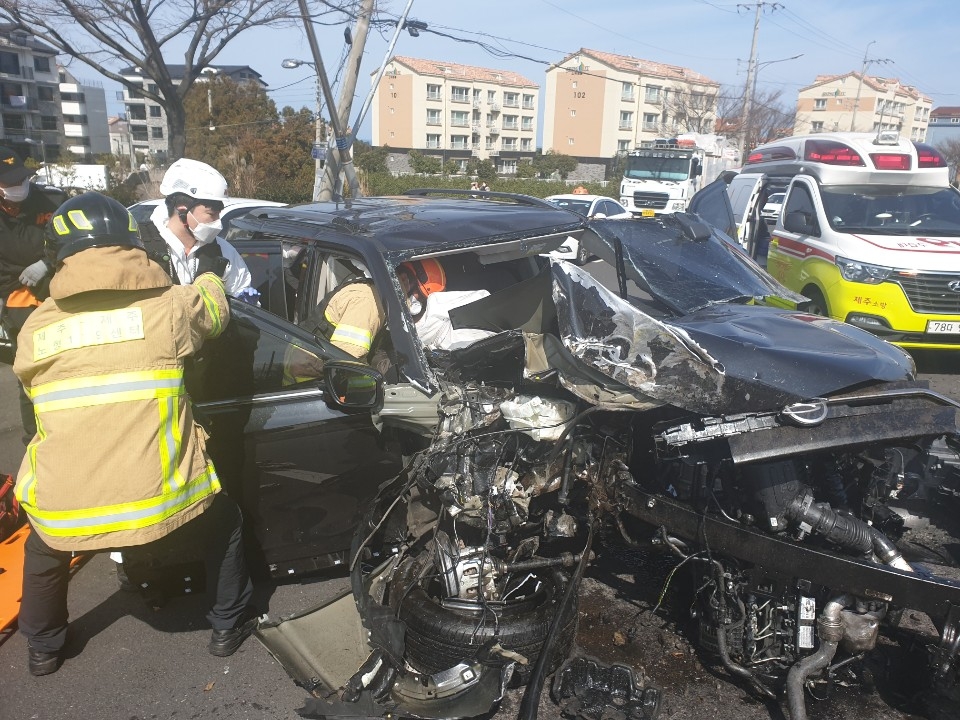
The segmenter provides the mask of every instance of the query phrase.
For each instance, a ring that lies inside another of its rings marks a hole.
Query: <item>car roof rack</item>
[[[432,195],[442,195],[465,196],[480,199],[509,199],[521,204],[539,207],[547,207],[557,210],[557,206],[539,198],[523,194],[465,189],[418,188],[405,191],[406,196],[426,197]]]

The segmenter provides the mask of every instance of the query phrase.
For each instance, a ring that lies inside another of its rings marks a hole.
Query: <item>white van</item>
[[[750,251],[756,246],[756,228],[764,224],[759,212],[767,195],[787,191],[767,252],[767,270],[784,285],[810,298],[809,310],[859,326],[905,348],[960,349],[960,194],[949,183],[947,162],[934,148],[887,133],[825,133],[781,139],[756,148],[728,189],[741,226],[740,241]]]

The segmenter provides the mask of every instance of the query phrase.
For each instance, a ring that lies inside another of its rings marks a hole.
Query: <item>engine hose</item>
[[[787,519],[796,524],[807,524],[813,533],[822,536],[831,542],[861,556],[870,552],[874,546],[871,526],[860,520],[832,509],[827,503],[813,503],[812,494],[807,491],[796,496],[787,506],[784,513]]]
[[[524,572],[530,570],[554,567],[571,567],[580,562],[582,555],[581,553],[576,554],[565,552],[554,558],[539,557],[527,560],[509,563],[499,561],[495,562],[496,570],[501,573],[507,572],[512,573]],[[588,560],[592,560],[595,555],[591,550]]]
[[[915,571],[904,558],[895,544],[880,531],[874,527],[870,527],[871,534],[874,552],[881,561],[895,568],[911,572]]]
[[[884,563],[898,569],[913,572],[912,568],[903,558],[896,546],[880,531],[863,521],[832,509],[827,503],[812,503],[812,496],[809,491],[800,494],[788,504],[784,514],[788,520],[796,524],[806,524],[811,528],[811,532],[824,537],[829,541],[854,553],[865,556],[872,552]]]
[[[716,572],[718,615],[721,619],[717,634],[717,647],[723,666],[732,674],[745,680],[762,696],[767,699],[776,700],[776,694],[768,688],[747,668],[733,661],[730,656],[727,641],[726,626],[722,620],[726,613],[726,603],[724,585],[724,568],[718,561],[712,560]]]
[[[786,690],[790,720],[807,720],[804,692],[804,686],[809,676],[827,667],[835,655],[840,641],[843,636],[843,626],[840,614],[844,608],[854,603],[854,597],[844,594],[830,601],[826,604],[818,621],[818,633],[820,645],[817,651],[794,664],[787,673]]]

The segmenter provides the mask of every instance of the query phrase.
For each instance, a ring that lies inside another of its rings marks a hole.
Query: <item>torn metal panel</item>
[[[329,601],[291,617],[284,618],[278,621],[262,621],[257,631],[258,639],[296,682],[310,692],[329,694],[342,687],[372,651],[366,641],[367,631],[363,628],[352,593],[348,590]]]
[[[722,404],[725,377],[722,366],[713,359],[708,352],[672,327],[642,312],[601,285],[586,271],[564,262],[553,262],[551,268],[553,283],[553,298],[558,324],[558,333],[566,349],[581,362],[638,394],[643,404],[670,404],[690,410],[704,411]]]

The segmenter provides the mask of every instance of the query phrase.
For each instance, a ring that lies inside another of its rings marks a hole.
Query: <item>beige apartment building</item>
[[[716,108],[719,83],[687,68],[589,49],[581,49],[548,68],[546,74],[543,149],[583,158],[609,158],[634,149],[644,142],[688,132],[713,133],[716,120]]]
[[[813,84],[799,91],[794,134],[841,131],[874,132],[880,130],[897,130],[903,136],[921,142],[926,140],[932,101],[915,87],[902,84],[898,79],[864,75],[854,71],[841,75],[819,75]]]
[[[516,172],[517,161],[534,156],[539,106],[539,85],[512,71],[491,69],[446,62],[396,56],[388,63],[386,73],[376,89],[372,105],[372,144],[402,151],[414,149],[439,157],[444,161],[455,160],[465,170],[470,157],[491,158],[501,175]]]

